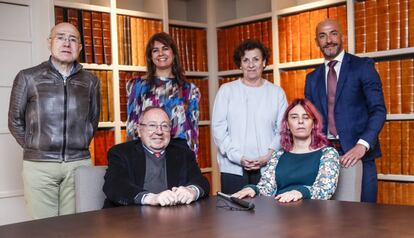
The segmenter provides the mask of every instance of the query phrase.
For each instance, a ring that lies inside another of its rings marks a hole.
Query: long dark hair
[[[146,79],[151,87],[155,85],[154,76],[156,71],[156,67],[152,60],[152,51],[154,46],[155,40],[171,48],[174,56],[172,67],[172,73],[176,78],[179,85],[182,86],[186,81],[185,72],[180,64],[180,60],[177,46],[173,39],[172,39],[170,35],[164,32],[160,32],[153,35],[149,40],[146,46],[146,56],[147,72]]]

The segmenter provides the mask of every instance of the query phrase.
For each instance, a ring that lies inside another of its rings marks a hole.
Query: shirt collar
[[[333,60],[339,61],[338,62],[338,63],[342,63],[344,56],[345,52],[343,49]],[[325,58],[324,63],[326,67],[328,67],[327,64],[332,60],[326,60]]]
[[[142,143],[143,148],[153,155],[156,153],[151,150],[146,146]],[[165,152],[165,150],[162,150],[160,153],[162,156]]]

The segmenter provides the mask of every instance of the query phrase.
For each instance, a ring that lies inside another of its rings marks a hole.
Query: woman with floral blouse
[[[338,151],[331,147],[327,147],[327,141],[325,136],[321,133],[322,125],[321,117],[311,102],[306,99],[295,99],[288,107],[285,113],[282,121],[281,140],[282,149],[273,153],[272,157],[267,164],[258,185],[249,185],[233,195],[234,197],[243,198],[248,196],[253,197],[258,194],[268,196],[273,196],[280,202],[288,202],[297,201],[301,199],[318,199],[325,200],[330,198],[334,194],[336,187],[340,168]]]
[[[127,111],[128,115],[127,124],[127,139],[132,140],[138,138],[137,130],[140,116],[147,106],[158,106],[163,108],[169,115],[172,125],[171,134],[172,138],[178,138],[182,142],[183,146],[187,146],[195,152],[198,150],[198,133],[199,105],[200,93],[198,88],[193,84],[186,81],[183,68],[181,67],[177,47],[175,43],[167,33],[163,32],[152,35],[146,47],[147,76],[136,78],[129,82],[127,87],[128,93],[128,104]]]

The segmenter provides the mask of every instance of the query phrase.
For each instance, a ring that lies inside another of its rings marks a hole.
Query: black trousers
[[[251,184],[255,185],[259,182],[261,175],[260,168],[259,170],[249,171],[243,170],[243,176],[226,173],[221,173],[221,191],[224,193],[228,194],[232,194],[240,190],[245,186],[249,184]]]

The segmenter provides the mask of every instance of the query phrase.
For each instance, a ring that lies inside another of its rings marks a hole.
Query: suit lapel
[[[170,189],[178,184],[177,179],[179,179],[180,167],[180,162],[177,156],[178,154],[171,145],[169,145],[166,150],[165,158],[166,158],[167,181],[167,182],[169,190]]]
[[[350,59],[349,55],[346,53],[345,53],[341,67],[338,81],[337,86],[335,98],[335,106],[341,94],[346,81],[349,70],[350,62],[349,64]]]
[[[323,114],[324,118],[327,118],[327,96],[326,92],[325,73],[325,64],[322,64],[317,72],[316,79],[317,83],[316,84],[316,89],[318,94],[319,100],[321,104],[322,108],[322,112],[321,113]]]
[[[137,140],[137,142],[135,145],[135,153],[132,157],[135,164],[136,162],[136,166],[133,167],[136,169],[135,174],[138,178],[135,180],[138,181],[142,184],[140,184],[142,187],[145,181],[146,171],[146,159],[144,149],[142,146],[142,142],[139,140]]]

